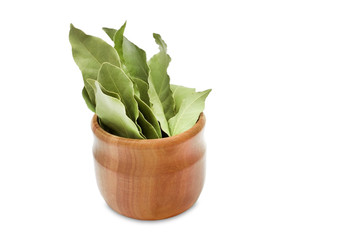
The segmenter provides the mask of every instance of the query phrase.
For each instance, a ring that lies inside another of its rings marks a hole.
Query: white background
[[[16,1],[0,2],[0,90],[0,239],[259,239],[360,239],[360,16],[359,1],[256,1],[104,1]],[[117,214],[107,207],[96,186],[91,149],[93,140],[90,125],[92,115],[81,98],[82,83],[81,74],[72,58],[68,35],[70,23],[90,34],[109,40],[100,27],[120,27],[126,19],[128,23],[125,35],[151,55],[158,50],[152,38],[152,32],[160,33],[167,43],[172,60],[169,72],[172,82],[200,90],[213,89],[206,103],[208,156],[206,182],[201,196],[195,206],[185,213],[170,219],[150,222],[130,219]]]

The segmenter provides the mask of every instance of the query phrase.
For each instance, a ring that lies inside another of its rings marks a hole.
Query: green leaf
[[[195,93],[195,88],[189,88],[177,85],[170,85],[171,91],[172,89],[175,105],[175,114],[178,112],[181,105],[184,99],[185,99],[192,94]]]
[[[103,29],[105,33],[109,36],[112,41],[114,40],[114,37],[117,31],[116,29],[108,28],[104,27],[101,29]]]
[[[88,35],[79,29],[75,28],[71,23],[69,35],[69,40],[71,44],[72,48],[72,54],[75,61],[82,73],[86,91],[87,91],[89,100],[94,106],[94,92],[85,80],[89,78],[96,79],[99,70],[103,62],[108,62],[116,66],[120,66],[120,60],[118,55],[115,49],[111,46],[101,39],[93,36]]]
[[[174,116],[174,101],[170,87],[170,79],[167,73],[167,69],[171,59],[167,52],[166,43],[162,40],[160,35],[154,34],[155,41],[159,46],[160,52],[153,56],[148,62],[150,70],[149,75],[149,96],[151,104],[153,110],[155,115],[159,121],[164,132],[170,135],[170,133],[167,121]]]
[[[139,93],[140,94],[137,94],[141,99],[143,101],[149,106],[150,106],[150,102],[148,93],[149,87],[148,83],[140,79],[135,77],[131,77],[131,78],[138,89]]]
[[[117,99],[121,101],[121,99],[118,93],[116,93],[112,91],[110,91],[106,89],[100,84],[101,89],[103,93],[107,95]]]
[[[95,112],[95,106],[90,99],[88,94],[85,88],[85,86],[82,91],[82,93],[83,99],[84,99],[87,106],[92,112]]]
[[[127,116],[134,121],[135,123],[139,115],[138,104],[134,97],[134,88],[132,80],[128,77],[122,69],[111,64],[107,63],[103,63],[99,71],[97,79],[100,84],[106,89],[110,91],[118,94],[121,100],[125,107]]]
[[[113,38],[114,40],[115,46],[114,46],[120,57],[121,62],[125,70],[129,73],[131,77],[139,78],[146,82],[147,82],[149,69],[147,65],[146,59],[146,55],[145,51],[138,47],[124,36],[124,32],[126,25],[126,21],[123,26],[116,32]]]
[[[126,20],[125,23],[121,26],[119,30],[116,31],[112,39],[113,39],[114,43],[114,47],[118,54],[120,58],[121,63],[124,64],[123,48],[124,33],[126,26]],[[111,33],[112,35],[112,32]]]
[[[140,114],[137,122],[141,128],[142,134],[148,139],[155,139],[160,138],[157,133],[153,126],[145,119],[144,115],[140,112]]]
[[[184,99],[180,107],[178,113],[174,117],[169,120],[169,124],[171,132],[171,136],[174,136],[183,132],[191,128],[197,121],[201,112],[204,110],[205,104],[205,100],[211,91],[211,89],[201,92],[196,92],[190,95]]]
[[[157,119],[156,118],[150,107],[139,98],[140,97],[135,96],[135,98],[138,103],[140,113],[139,120],[141,116],[144,117],[144,120],[138,121],[138,122],[141,127],[143,132],[147,138],[161,138],[162,135],[161,132],[160,126]]]
[[[149,86],[147,82],[148,72],[148,67],[146,61],[146,55],[144,51],[126,39],[123,34],[126,26],[126,21],[124,24],[118,31],[114,29],[104,27],[103,29],[112,40],[115,41],[115,47],[119,55],[123,68],[133,81],[135,90],[135,94],[141,98],[147,105],[151,105],[150,104],[148,93]],[[140,70],[145,68],[146,74],[142,74],[142,70]],[[117,36],[116,40],[114,39],[117,32]],[[131,54],[135,51],[138,54]],[[124,50],[125,52],[125,58],[124,55]],[[125,50],[123,49],[125,45]],[[137,61],[140,60],[140,62]]]
[[[160,99],[151,81],[149,81],[149,95],[151,106],[151,108],[153,112],[160,124],[162,130],[169,136],[170,136],[170,130],[167,119],[166,118],[162,104]]]
[[[115,134],[122,137],[138,139],[143,139],[137,128],[136,124],[127,116],[124,104],[118,99],[107,95],[102,91],[102,87],[98,81],[90,79],[87,79],[88,84],[94,89],[96,104],[95,112],[100,119],[102,124],[107,126]]]
[[[111,96],[120,100],[124,104],[127,116],[135,123],[139,131],[140,135],[144,138],[146,138],[142,131],[141,126],[137,122],[139,116],[139,112],[137,102],[134,97],[134,94],[139,96],[140,95],[136,85],[134,85],[132,81],[125,73],[121,68],[115,66],[108,63],[103,63],[99,71],[98,78],[98,82],[101,84],[102,90],[105,94]]]

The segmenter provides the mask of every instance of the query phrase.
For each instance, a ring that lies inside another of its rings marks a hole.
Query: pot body
[[[95,136],[93,150],[97,182],[100,192],[107,203],[112,209],[121,214],[135,219],[152,220],[168,218],[179,214],[190,208],[197,200],[203,187],[205,175],[205,144],[203,136],[205,121],[205,117],[202,113],[197,123],[190,129],[176,136],[161,139],[141,140],[123,138],[109,134],[99,126],[96,114],[92,120],[92,129]]]

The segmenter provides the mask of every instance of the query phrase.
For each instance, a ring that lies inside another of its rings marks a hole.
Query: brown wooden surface
[[[135,219],[153,220],[167,218],[181,213],[190,208],[197,200],[203,187],[205,174],[205,145],[203,137],[205,122],[205,117],[202,113],[196,125],[187,131],[176,136],[161,139],[141,140],[123,138],[112,135],[103,130],[98,124],[96,114],[93,118],[91,126],[95,137],[93,148],[96,176],[99,189],[106,202],[112,209],[121,214]]]

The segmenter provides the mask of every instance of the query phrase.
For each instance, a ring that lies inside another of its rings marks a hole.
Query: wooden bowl
[[[206,148],[203,136],[205,121],[205,117],[202,112],[197,123],[190,129],[178,135],[166,138],[144,140],[123,138],[111,134],[105,131],[99,126],[96,114],[93,118],[91,126],[95,137],[94,141],[93,150],[97,183],[102,196],[110,207],[117,212],[128,217],[145,220],[154,220],[168,218],[179,214],[190,208],[197,200],[203,187],[205,174],[205,152]]]

